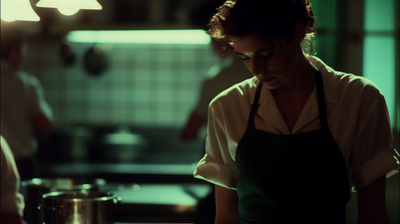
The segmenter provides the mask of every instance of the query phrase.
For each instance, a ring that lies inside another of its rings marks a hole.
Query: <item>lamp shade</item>
[[[40,18],[32,8],[29,0],[1,0],[1,19],[8,22],[15,21],[40,21]]]
[[[37,8],[38,7],[49,8],[57,8],[59,4],[59,0],[40,0],[40,1],[36,3]]]
[[[65,5],[69,5],[72,8],[76,8],[90,10],[101,10],[102,6],[95,0],[41,0],[35,4],[37,7],[50,8],[54,8],[65,7]]]
[[[95,0],[83,0],[85,1],[80,1],[80,9],[95,10],[101,10],[103,7]]]
[[[64,15],[69,16],[76,14],[79,10],[80,9],[76,6],[72,5],[62,5],[64,6],[60,6],[57,8],[60,13]]]

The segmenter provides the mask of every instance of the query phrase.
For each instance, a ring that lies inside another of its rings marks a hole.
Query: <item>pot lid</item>
[[[104,140],[106,143],[111,144],[129,145],[133,145],[140,144],[144,143],[144,139],[141,135],[132,133],[127,125],[122,125],[117,128],[117,129],[115,133],[113,133],[105,135]]]
[[[115,194],[110,192],[103,192],[81,191],[60,191],[58,192],[51,192],[43,194],[42,197],[45,200],[53,200],[59,202],[70,202],[95,201],[112,201],[116,203],[119,201],[121,201],[121,197],[119,197]],[[113,200],[116,199],[116,201]]]
[[[79,190],[90,189],[96,187],[102,186],[106,184],[105,180],[100,178],[94,179],[89,179],[85,178],[81,179],[65,178],[32,178],[34,179],[22,181],[21,184],[23,186],[30,186],[34,187],[51,189],[51,191],[68,190]]]

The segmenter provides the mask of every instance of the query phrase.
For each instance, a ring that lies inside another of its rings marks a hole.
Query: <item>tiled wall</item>
[[[29,41],[25,70],[37,76],[41,80],[45,90],[45,97],[53,108],[56,124],[62,125],[69,124],[108,125],[129,124],[179,127],[183,125],[190,111],[195,105],[201,84],[206,72],[218,59],[209,45],[119,44],[100,45],[109,60],[109,68],[99,76],[95,77],[86,72],[83,66],[83,55],[94,44],[74,43],[68,43],[76,55],[76,62],[71,66],[67,67],[62,64],[59,54],[60,40]]]

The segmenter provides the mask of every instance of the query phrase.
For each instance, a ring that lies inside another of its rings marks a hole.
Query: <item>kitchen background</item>
[[[46,94],[46,98],[52,106],[57,125],[74,124],[99,125],[110,125],[123,124],[149,126],[179,127],[183,126],[189,112],[195,106],[197,96],[208,69],[218,60],[209,45],[181,44],[148,44],[122,43],[98,44],[107,59],[107,70],[97,76],[87,72],[83,65],[83,58],[86,51],[97,43],[70,43],[69,45],[76,56],[76,63],[68,67],[63,66],[57,51],[53,50],[60,48],[60,42],[54,41],[47,41],[43,43],[32,43],[32,52],[37,52],[39,47],[45,57],[35,57],[38,55],[32,55],[32,73],[41,75]]]
[[[53,135],[41,140],[42,171],[44,176],[57,176],[72,177],[87,176],[105,178],[114,182],[132,182],[166,184],[202,184],[191,177],[194,166],[202,154],[205,134],[203,129],[195,141],[183,142],[179,137],[179,132],[197,102],[202,82],[206,79],[208,70],[218,62],[219,58],[213,51],[211,45],[197,44],[170,44],[102,43],[91,42],[83,43],[70,41],[66,38],[69,32],[75,30],[154,30],[177,29],[204,29],[207,18],[214,10],[217,1],[209,0],[194,1],[186,0],[98,0],[103,7],[101,11],[82,10],[71,16],[63,16],[55,9],[34,7],[38,0],[30,0],[32,7],[41,18],[40,22],[13,22],[25,29],[28,34],[27,56],[23,69],[38,77],[42,83],[46,99],[52,107],[56,129]],[[393,129],[395,148],[399,147],[399,2],[395,0],[378,1],[374,0],[311,0],[318,20],[318,35],[315,41],[315,51],[317,56],[321,58],[334,69],[365,76],[374,81],[386,96]],[[79,127],[97,134],[109,133],[116,130],[121,125],[127,125],[132,132],[143,134],[150,142],[151,147],[147,149],[151,154],[152,159],[137,159],[133,162],[125,161],[94,163],[100,166],[89,166],[96,153],[96,145],[89,145],[90,150],[85,154],[80,153],[71,143],[56,143],[60,133]],[[84,61],[85,53],[94,45],[104,53],[106,66],[105,71],[95,75],[85,70]],[[399,223],[399,174],[389,180],[387,202],[391,223]],[[62,60],[60,51],[64,43],[70,48],[75,58],[75,62],[68,65]],[[356,222],[355,193],[349,205],[349,224]],[[184,222],[192,219],[166,218],[157,220],[176,222]],[[207,188],[197,189],[203,197]],[[110,170],[104,171],[107,164]]]

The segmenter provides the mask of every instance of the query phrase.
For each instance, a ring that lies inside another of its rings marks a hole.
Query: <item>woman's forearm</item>
[[[386,186],[386,177],[384,176],[367,186],[357,191],[358,218],[358,224],[377,224],[375,223],[384,224],[389,224],[389,220],[387,215],[385,198]]]
[[[217,185],[215,185],[216,205],[216,217],[215,224],[235,224],[239,223],[238,202],[237,193],[235,190],[231,190]]]
[[[1,221],[0,223],[9,224],[22,224],[24,223],[23,219],[20,215],[15,213],[1,212],[0,217]]]

